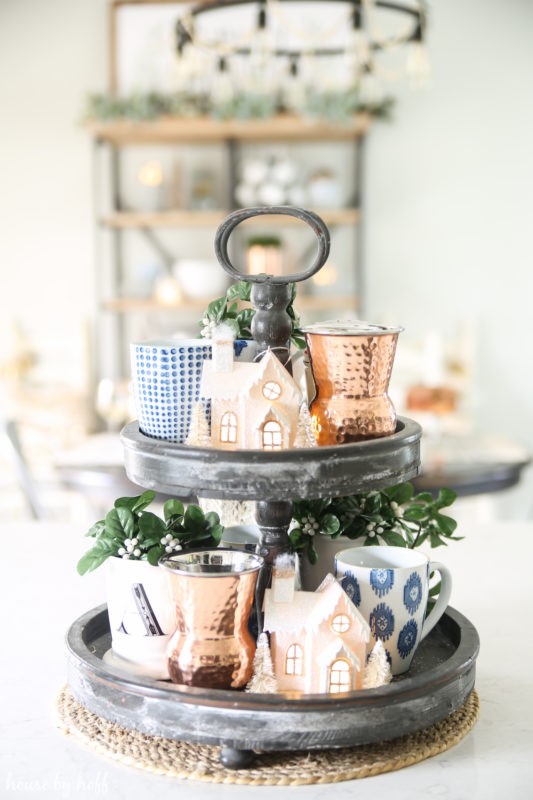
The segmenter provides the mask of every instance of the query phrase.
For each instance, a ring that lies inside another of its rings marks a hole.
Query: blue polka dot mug
[[[335,559],[335,576],[368,623],[371,630],[370,649],[379,638],[385,647],[393,675],[398,675],[408,670],[419,643],[434,627],[446,609],[450,598],[452,583],[450,571],[441,563],[432,561],[424,554],[418,551],[395,546],[368,546],[346,549],[338,552]],[[425,619],[429,588],[429,577],[434,570],[440,573],[441,585],[439,596],[429,616]]]
[[[209,340],[200,338],[192,339],[173,339],[130,343],[130,350],[133,394],[140,430],[149,436],[177,443],[185,443],[188,435],[194,409],[200,398],[201,377],[204,361],[212,359],[212,346]],[[252,361],[256,353],[255,341],[237,340],[233,343],[235,360]],[[210,410],[208,405],[206,411],[208,419]]]

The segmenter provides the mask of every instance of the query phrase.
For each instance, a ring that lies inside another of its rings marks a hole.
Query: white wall
[[[433,0],[430,45],[433,74],[432,89],[414,94],[405,89],[399,94],[392,125],[378,124],[368,140],[366,174],[366,261],[369,316],[399,320],[406,327],[406,336],[432,329],[451,337],[465,319],[471,319],[477,336],[478,382],[477,410],[480,426],[520,438],[533,450],[533,348],[531,300],[533,296],[533,263],[531,240],[533,201],[533,4],[527,0],[516,0],[503,4],[495,0]]]
[[[84,93],[105,89],[107,72],[106,27],[106,0],[2,0],[0,8],[0,267],[5,290],[0,295],[0,353],[5,354],[11,334],[11,321],[19,320],[42,351],[50,347],[56,355],[53,369],[59,369],[62,354],[71,364],[73,355],[83,350],[83,322],[91,315],[93,305],[90,143],[79,123]],[[82,381],[81,373],[73,379]]]
[[[413,93],[399,86],[393,122],[376,124],[367,144],[366,183],[366,213],[367,317],[400,320],[409,336],[432,328],[448,336],[468,317],[473,321],[478,339],[478,415],[480,427],[513,436],[533,450],[531,301],[533,284],[530,238],[533,191],[533,105],[530,98],[533,81],[533,4],[527,0],[511,0],[504,4],[495,0],[432,0],[430,35],[433,85],[427,93]],[[72,349],[79,345],[79,323],[93,312],[90,142],[77,123],[85,91],[106,89],[106,0],[2,0],[0,7],[0,227],[0,260],[4,289],[0,296],[0,340],[6,338],[10,320],[17,316],[42,343],[48,339]]]
[[[367,228],[366,233],[367,317],[398,321],[405,326],[405,341],[431,330],[447,339],[455,337],[467,320],[475,336],[475,365],[474,425],[482,432],[507,436],[533,453],[533,335],[532,331],[533,263],[531,237],[533,202],[533,4],[527,0],[513,0],[505,4],[492,0],[432,0],[430,23],[430,44],[433,78],[429,91],[414,93],[404,88],[399,91],[392,125],[378,124],[368,139],[365,190]],[[521,487],[494,496],[496,514],[507,517],[533,514],[533,474],[529,468]]]

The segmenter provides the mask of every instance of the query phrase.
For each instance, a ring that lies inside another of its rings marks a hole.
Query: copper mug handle
[[[216,232],[214,245],[216,257],[223,269],[235,279],[256,283],[285,284],[303,281],[317,273],[326,262],[330,251],[330,233],[324,221],[314,212],[293,206],[274,206],[270,207],[254,207],[237,210],[228,216],[220,225]],[[283,215],[292,216],[303,221],[310,226],[317,238],[318,246],[317,254],[311,266],[302,272],[281,276],[268,275],[264,274],[252,275],[240,272],[230,261],[228,253],[228,241],[231,234],[238,224],[247,219],[265,215]]]

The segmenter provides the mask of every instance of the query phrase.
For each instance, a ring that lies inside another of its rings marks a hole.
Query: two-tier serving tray
[[[171,739],[221,745],[221,763],[237,769],[250,763],[255,751],[322,749],[369,743],[393,738],[434,724],[462,706],[473,689],[479,641],[475,628],[465,617],[450,607],[419,647],[409,671],[381,688],[348,692],[336,695],[254,694],[241,691],[201,689],[138,677],[102,660],[112,644],[106,605],[87,612],[72,625],[67,634],[69,688],[76,700],[92,712],[123,726]],[[266,560],[258,581],[258,607],[269,580],[273,560],[278,553],[289,549],[288,529],[294,500],[346,495],[390,486],[411,479],[419,473],[421,428],[415,421],[399,417],[394,435],[340,446],[275,451],[247,450],[226,451],[175,444],[145,436],[134,421],[122,431],[126,473],[135,484],[177,496],[191,496],[256,501],[256,520],[261,533],[259,552]],[[278,207],[237,211],[220,226],[214,246],[220,262],[233,278],[253,280],[252,301],[256,309],[252,330],[260,350],[286,351],[291,322],[285,310],[291,297],[288,283],[309,277],[325,263],[329,250],[329,234],[323,222],[315,215],[295,208]],[[309,224],[318,238],[318,252],[313,266],[304,273],[281,277],[240,275],[228,260],[227,243],[232,229],[247,217],[275,213],[295,215]]]

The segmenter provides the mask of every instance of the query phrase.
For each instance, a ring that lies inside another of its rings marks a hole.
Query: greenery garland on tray
[[[446,540],[458,540],[462,538],[453,535],[458,522],[441,511],[453,504],[457,496],[455,491],[445,488],[441,489],[435,501],[429,491],[415,494],[413,485],[407,482],[381,490],[376,490],[344,497],[294,501],[292,528],[290,534],[291,545],[295,551],[306,555],[311,564],[318,563],[318,555],[315,545],[315,536],[329,536],[333,541],[343,536],[351,540],[360,539],[363,546],[381,544],[411,548],[419,547],[427,539],[432,548],[447,544]]]
[[[95,119],[106,121],[121,119],[141,120],[152,120],[164,115],[191,117],[206,115],[218,119],[265,119],[277,114],[291,112],[284,103],[281,95],[244,92],[237,92],[230,100],[218,101],[209,93],[176,92],[171,94],[155,92],[148,92],[119,97],[112,94],[92,93],[87,96],[83,117],[85,121]],[[304,117],[324,120],[333,123],[348,123],[356,112],[367,112],[376,118],[390,118],[393,102],[390,97],[376,104],[361,102],[356,88],[341,91],[308,91],[299,113]]]
[[[77,571],[81,575],[96,569],[110,556],[146,561],[155,567],[163,555],[202,548],[214,548],[219,545],[223,530],[218,515],[213,512],[204,513],[201,508],[195,505],[184,506],[179,499],[168,499],[164,505],[164,519],[146,509],[155,499],[155,492],[147,490],[139,496],[118,498],[104,519],[94,523],[85,535],[94,539],[94,545],[78,562]]]

